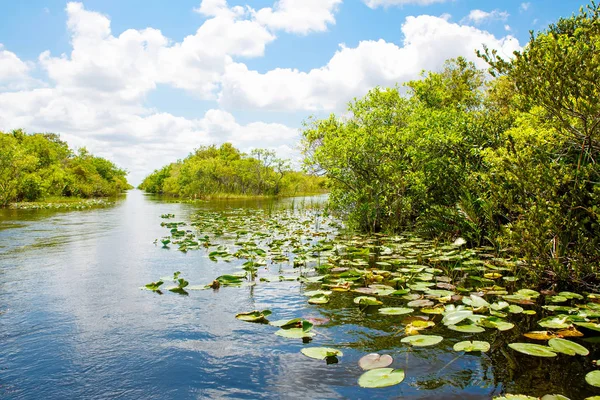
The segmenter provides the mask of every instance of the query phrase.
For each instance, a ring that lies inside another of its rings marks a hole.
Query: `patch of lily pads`
[[[454,351],[477,354],[508,349],[525,356],[553,358],[569,356],[589,357],[589,349],[576,341],[594,339],[600,329],[600,295],[569,292],[540,291],[518,286],[524,281],[520,275],[523,265],[520,260],[501,257],[489,248],[466,248],[466,242],[460,239],[448,244],[439,244],[409,235],[388,236],[384,235],[364,236],[345,231],[341,222],[319,210],[274,210],[233,209],[225,212],[200,211],[187,222],[171,222],[175,215],[165,215],[161,225],[169,231],[160,241],[166,249],[177,248],[181,251],[201,251],[212,262],[230,266],[233,271],[194,285],[176,274],[172,277],[163,277],[141,288],[161,294],[165,282],[172,281],[174,285],[166,287],[168,291],[185,295],[192,289],[215,290],[253,285],[267,285],[293,281],[303,286],[307,304],[329,307],[333,304],[348,304],[367,318],[378,318],[389,322],[391,336],[398,336],[398,346],[413,347],[446,346],[445,337],[465,336],[453,346]],[[360,359],[366,371],[359,379],[359,386],[367,388],[385,387],[403,382],[405,370],[389,368],[391,356],[370,354]],[[273,332],[280,337],[308,342],[315,336],[314,324],[304,319],[269,321],[270,310],[256,310],[235,315],[240,321],[266,323],[279,329]],[[341,350],[327,347],[302,348],[304,356],[321,360],[341,356]],[[476,335],[485,335],[496,339],[493,346]],[[521,326],[536,326],[540,329],[522,333]],[[593,371],[586,376],[586,382],[597,382]],[[515,340],[521,334],[524,340]]]

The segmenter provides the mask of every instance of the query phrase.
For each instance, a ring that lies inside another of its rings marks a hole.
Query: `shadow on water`
[[[403,328],[402,317],[389,318],[368,310],[360,311],[352,302],[352,296],[342,294],[323,306],[309,306],[302,291],[312,288],[296,282],[275,282],[259,286],[190,292],[186,297],[170,293],[160,296],[138,288],[144,284],[178,271],[194,285],[208,283],[217,276],[239,270],[235,262],[211,262],[206,251],[180,252],[152,244],[165,233],[160,215],[171,213],[184,222],[197,210],[224,210],[234,208],[293,208],[324,199],[236,200],[172,204],[134,190],[114,207],[70,212],[2,210],[0,216],[0,397],[8,399],[100,399],[113,398],[136,399],[255,398],[278,399],[312,398],[325,399],[351,398],[362,399],[487,399],[502,392],[559,393],[578,399],[594,393],[582,379],[589,366],[565,355],[549,362],[507,352],[504,341],[511,341],[521,333],[473,335],[468,340],[484,338],[496,349],[487,355],[459,355],[451,350],[459,336],[443,327],[434,329],[447,339],[433,348],[409,348],[401,343],[397,331]],[[325,321],[311,345],[341,347],[345,353],[338,364],[328,365],[301,355],[302,342],[277,337],[272,326],[241,322],[233,317],[236,313],[255,309],[271,309],[275,318],[313,317]],[[399,386],[375,390],[361,389],[356,384],[361,372],[356,361],[368,352],[385,352],[395,356],[393,367],[406,369],[407,379]]]

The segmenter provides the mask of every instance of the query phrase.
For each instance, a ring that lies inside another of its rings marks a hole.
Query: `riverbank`
[[[63,197],[54,197],[38,201],[32,202],[20,202],[10,203],[7,208],[10,209],[21,209],[25,210],[42,209],[78,210],[115,206],[116,202],[116,198],[97,198],[87,199]]]

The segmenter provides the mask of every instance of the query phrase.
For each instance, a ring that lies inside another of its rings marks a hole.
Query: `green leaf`
[[[591,385],[596,387],[600,387],[600,370],[596,370],[588,373],[585,377],[586,382]]]
[[[315,336],[315,333],[306,331],[300,328],[291,328],[289,329],[281,329],[275,332],[275,334],[282,337],[296,339],[309,338]]]
[[[400,369],[386,368],[380,368],[376,369],[373,369],[366,372],[361,375],[358,381],[359,386],[365,388],[381,388],[396,385],[402,382],[405,377],[404,371]]]
[[[584,347],[574,342],[564,339],[558,338],[554,338],[549,340],[549,345],[554,351],[573,356],[576,355],[580,355],[585,356],[589,355],[589,351]]]
[[[539,357],[556,357],[557,354],[554,352],[552,348],[545,346],[535,344],[525,343],[512,343],[508,345],[513,350],[529,355]]]
[[[413,346],[422,347],[435,345],[439,343],[443,340],[443,337],[434,335],[415,335],[411,336],[408,336],[400,340],[403,343],[408,343]]]
[[[410,313],[414,311],[415,310],[411,308],[399,307],[389,307],[387,308],[381,308],[377,311],[381,314],[386,315],[401,315]]]
[[[301,349],[301,353],[308,357],[320,360],[324,360],[330,357],[334,357],[343,356],[343,353],[339,350],[331,348],[323,347],[310,347]]]
[[[483,341],[463,341],[456,343],[453,347],[454,351],[477,352],[485,352],[489,351],[490,347],[490,343]]]

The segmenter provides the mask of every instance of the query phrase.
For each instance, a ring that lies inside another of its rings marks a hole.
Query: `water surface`
[[[239,207],[272,207],[269,201],[208,202],[198,205],[162,202],[133,190],[113,208],[63,212],[36,210],[0,210],[0,399],[195,399],[202,398],[277,399],[313,398],[324,399],[352,398],[389,399],[486,399],[507,389],[531,389],[540,394],[556,392],[578,398],[591,391],[581,382],[568,382],[574,375],[558,373],[544,366],[544,360],[531,360],[521,380],[499,360],[487,355],[457,355],[448,343],[434,348],[409,349],[390,333],[400,321],[390,322],[389,317],[359,311],[348,296],[338,296],[325,306],[310,306],[302,294],[304,288],[299,282],[277,282],[249,287],[191,292],[188,297],[170,293],[160,296],[138,287],[179,270],[192,285],[209,284],[216,276],[237,271],[240,263],[211,262],[204,251],[182,252],[153,245],[155,239],[166,235],[160,215],[170,213],[185,221],[199,208],[217,210]],[[311,345],[338,347],[345,352],[339,364],[327,365],[301,355],[302,341],[279,338],[271,326],[236,321],[234,314],[255,309],[271,309],[276,319],[302,317],[328,318],[330,322],[321,328]],[[357,380],[362,372],[356,363],[361,356],[376,351],[392,354],[396,360],[393,367],[406,369],[407,378],[400,386],[371,390],[358,388]]]

